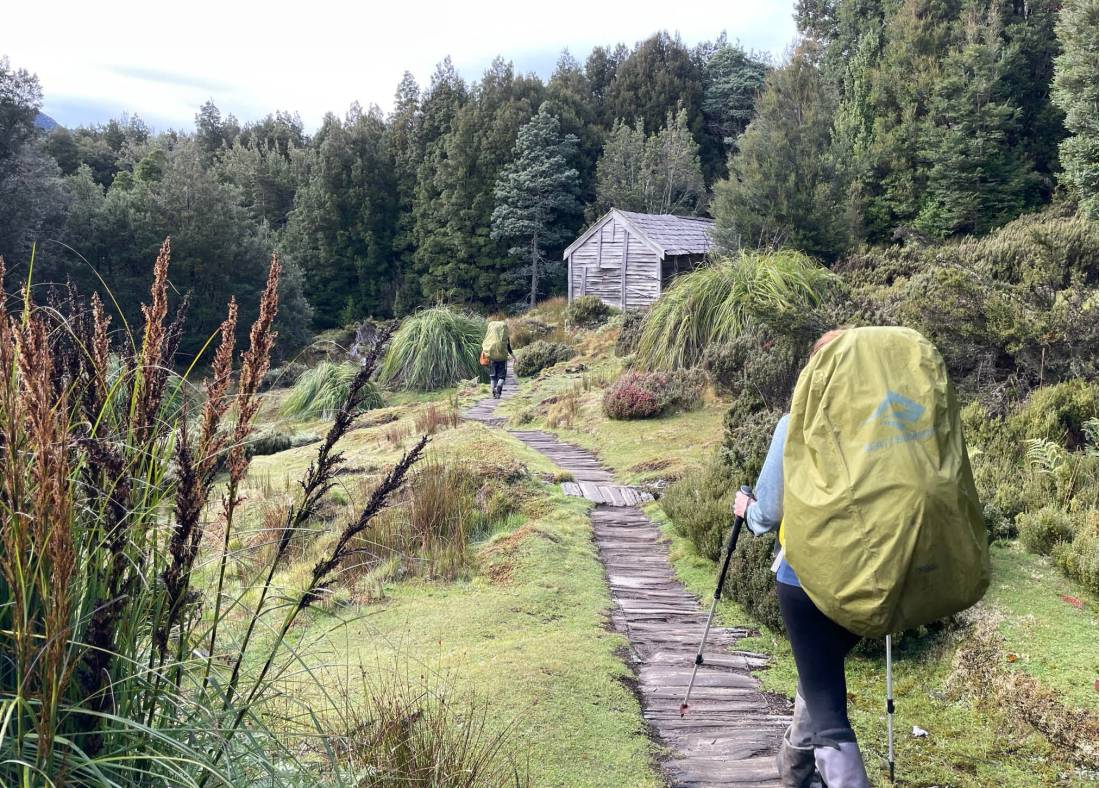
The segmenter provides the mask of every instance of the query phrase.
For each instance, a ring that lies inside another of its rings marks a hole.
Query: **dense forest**
[[[468,84],[444,58],[425,87],[406,72],[389,113],[355,104],[342,117],[329,113],[311,135],[297,113],[283,111],[243,124],[208,101],[196,115],[194,130],[153,133],[136,115],[93,127],[40,129],[35,122],[47,87],[18,65],[0,59],[0,250],[12,279],[25,277],[31,264],[35,283],[72,281],[83,290],[109,291],[124,319],[134,322],[160,242],[172,235],[174,298],[193,292],[181,352],[192,355],[216,329],[229,294],[237,294],[245,327],[256,313],[270,251],[278,250],[284,265],[279,321],[281,353],[290,353],[314,332],[363,318],[404,315],[422,306],[446,301],[483,310],[501,310],[565,290],[561,251],[582,227],[608,208],[714,216],[723,247],[790,245],[829,263],[869,245],[925,243],[966,235],[982,235],[1054,200],[1076,202],[1095,213],[1097,172],[1096,0],[800,0],[795,11],[801,37],[780,63],[720,37],[691,47],[664,31],[636,44],[596,47],[582,62],[565,51],[547,82],[497,58],[478,81]]]

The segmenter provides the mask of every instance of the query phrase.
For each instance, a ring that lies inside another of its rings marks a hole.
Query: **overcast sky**
[[[353,101],[390,108],[394,91],[405,69],[411,71],[423,88],[437,63],[448,53],[465,79],[476,80],[497,53],[514,62],[517,71],[549,76],[561,50],[567,47],[582,63],[593,46],[623,42],[629,46],[660,29],[678,32],[687,45],[714,38],[722,31],[748,49],[767,50],[779,57],[795,37],[792,0],[725,0],[721,2],[679,2],[640,0],[629,3],[559,0],[530,5],[508,0],[470,0],[463,2],[392,0],[378,4],[317,0],[294,3],[294,12],[283,11],[278,4],[200,0],[169,4],[117,0],[109,3],[9,3],[0,33],[0,55],[8,55],[13,66],[37,73],[45,93],[43,110],[65,126],[103,122],[124,112],[139,114],[153,128],[192,129],[195,112],[208,98],[243,121],[257,119],[276,109],[298,111],[308,129],[316,128],[326,110],[342,114]]]

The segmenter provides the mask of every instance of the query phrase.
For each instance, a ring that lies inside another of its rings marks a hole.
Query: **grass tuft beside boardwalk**
[[[512,521],[508,530],[497,533],[479,545],[480,573],[470,581],[442,584],[414,580],[391,586],[381,604],[355,612],[315,618],[305,639],[329,632],[325,638],[334,653],[369,672],[386,670],[398,657],[413,669],[449,682],[488,701],[495,724],[511,726],[510,743],[529,758],[531,786],[659,786],[654,749],[646,736],[639,705],[631,689],[632,676],[621,655],[626,641],[607,627],[609,596],[592,540],[586,505],[548,485],[541,501],[542,515]]]

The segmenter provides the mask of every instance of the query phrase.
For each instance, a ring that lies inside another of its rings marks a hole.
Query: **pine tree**
[[[982,234],[1020,214],[1027,204],[1040,201],[1028,193],[1040,190],[1030,163],[1011,141],[1017,132],[1020,112],[1013,98],[998,96],[1005,61],[1000,20],[995,10],[980,18],[976,13],[967,22],[967,42],[944,56],[920,134],[917,154],[927,165],[927,179],[914,225],[929,235],[944,237],[963,233]]]
[[[763,58],[751,56],[738,46],[723,43],[706,59],[704,68],[705,84],[702,107],[706,132],[714,142],[715,149],[722,154],[715,171],[720,172],[737,139],[747,126],[753,117],[756,96],[763,87],[765,77],[768,71],[768,64]]]
[[[1063,50],[1057,57],[1052,99],[1065,114],[1065,128],[1071,135],[1060,144],[1059,153],[1062,170],[1059,179],[1092,218],[1097,217],[1098,156],[1098,87],[1097,70],[1098,48],[1098,0],[1067,0],[1058,17],[1056,31]]]
[[[513,243],[508,253],[519,259],[526,259],[530,275],[529,303],[533,307],[539,294],[540,274],[546,263],[546,251],[559,249],[576,234],[580,206],[577,199],[579,184],[578,171],[567,165],[578,143],[574,135],[561,135],[558,120],[544,103],[538,114],[518,133],[512,162],[503,169],[494,189],[496,204],[492,216],[492,237]]]
[[[491,217],[494,207],[494,185],[503,167],[510,161],[517,134],[537,111],[545,90],[541,82],[534,76],[516,76],[511,64],[497,58],[474,89],[469,100],[457,110],[448,130],[429,151],[418,179],[415,265],[421,297],[425,300],[446,300],[489,306],[518,297],[510,272],[511,262],[506,243],[490,236]]]
[[[833,164],[831,128],[836,101],[835,92],[815,65],[813,47],[808,43],[794,53],[789,63],[769,74],[755,117],[740,139],[738,151],[730,160],[730,179],[716,183],[712,210],[720,243],[729,248],[781,243],[824,258],[834,258],[846,247],[844,211],[840,179]]]
[[[703,127],[702,102],[704,81],[698,65],[680,39],[663,31],[641,42],[617,68],[614,79],[608,89],[607,103],[612,119],[628,121],[637,118],[641,119],[645,128],[651,130],[661,128],[670,113],[675,115],[682,109],[687,112],[687,124],[697,141],[701,139]]]
[[[700,157],[700,147],[696,142],[689,128],[687,111],[682,109],[675,116],[670,113],[663,128],[657,133],[646,140],[643,168],[648,177],[644,185],[645,209],[648,213],[687,215],[697,214],[704,206],[706,191]]]
[[[553,114],[559,119],[562,133],[575,135],[578,140],[576,153],[570,163],[578,170],[580,181],[580,199],[587,204],[595,198],[595,166],[603,146],[604,132],[599,123],[599,108],[589,80],[581,66],[568,52],[564,50],[547,85],[547,101]]]
[[[588,219],[592,221],[613,207],[631,211],[645,211],[645,200],[643,191],[646,135],[640,118],[633,126],[617,121],[605,141],[602,154],[597,164],[597,201],[590,207]]]

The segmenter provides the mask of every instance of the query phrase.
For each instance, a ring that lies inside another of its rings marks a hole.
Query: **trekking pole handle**
[[[741,528],[745,518],[735,516],[732,528],[729,544],[714,594],[714,599],[719,599],[722,591],[732,557],[735,550]],[[753,493],[752,488],[747,485],[742,485],[739,491],[751,497]]]

